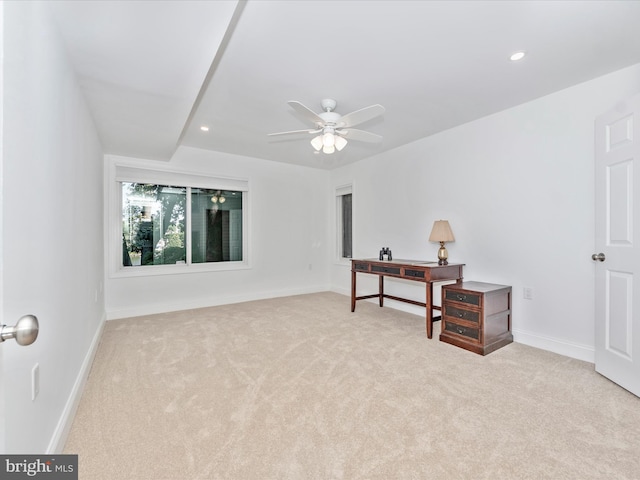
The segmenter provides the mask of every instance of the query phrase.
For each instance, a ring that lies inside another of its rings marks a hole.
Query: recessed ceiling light
[[[201,131],[205,132],[209,131],[209,127],[205,125],[201,126],[200,129]]]
[[[510,57],[511,62],[512,61],[516,61],[520,60],[525,57],[526,53],[527,52],[521,51],[513,53]]]

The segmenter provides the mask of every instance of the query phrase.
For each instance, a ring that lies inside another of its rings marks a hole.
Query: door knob
[[[600,253],[596,254],[593,254],[592,256],[592,260],[597,261],[604,262],[606,258],[604,253]]]
[[[0,325],[0,342],[4,342],[5,340],[14,338],[19,345],[26,346],[32,344],[37,338],[39,330],[39,324],[37,318],[33,315],[25,315],[19,319],[15,326],[11,327],[6,325]]]

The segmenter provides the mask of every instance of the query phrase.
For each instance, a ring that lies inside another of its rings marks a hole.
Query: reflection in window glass
[[[185,242],[186,220],[185,204],[187,188],[173,186],[122,182],[122,189],[123,209],[122,213],[123,225],[123,266],[140,266],[185,263],[186,259],[186,246]]]
[[[191,192],[191,228],[192,240],[191,263],[238,261],[243,261],[242,243],[242,222],[243,218],[242,207],[242,191],[202,189],[193,188]]]

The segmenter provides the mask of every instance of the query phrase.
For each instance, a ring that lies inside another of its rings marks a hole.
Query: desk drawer
[[[421,270],[405,269],[404,272],[404,276],[407,277],[416,278],[420,278],[424,279],[425,277],[425,271]]]
[[[446,289],[445,295],[445,299],[448,300],[465,303],[478,306],[480,305],[480,301],[481,295],[479,294],[469,293],[452,290]]]
[[[380,273],[384,273],[396,275],[400,275],[400,267],[383,266],[379,265],[372,265],[371,267],[371,271],[373,272]]]
[[[454,306],[448,303],[444,303],[444,315],[458,319],[460,319],[479,324],[480,320],[480,312],[478,311],[462,309]]]
[[[368,272],[369,264],[367,263],[359,263],[355,262],[354,265],[354,269],[357,271],[361,271]]]
[[[445,325],[445,331],[449,332],[476,340],[479,340],[479,330],[478,328],[463,326],[446,320]]]

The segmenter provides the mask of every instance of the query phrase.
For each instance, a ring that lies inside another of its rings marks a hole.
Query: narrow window
[[[336,191],[336,206],[337,228],[337,253],[338,259],[351,259],[353,248],[352,225],[352,188],[350,184],[349,186],[340,187]]]

